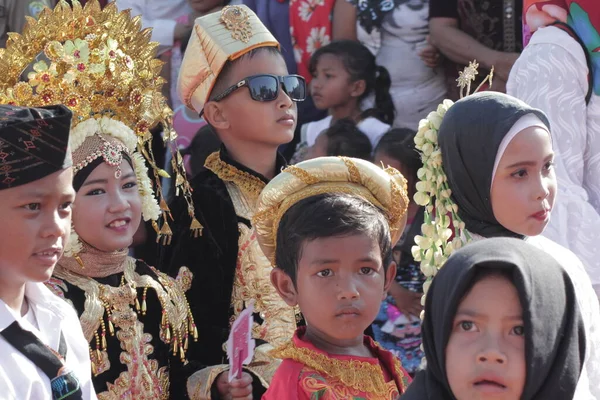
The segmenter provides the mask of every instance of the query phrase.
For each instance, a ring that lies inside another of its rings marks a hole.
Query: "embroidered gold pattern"
[[[116,336],[121,345],[122,352],[119,359],[128,368],[112,383],[108,383],[106,392],[97,394],[99,399],[119,399],[123,398],[146,399],[167,399],[169,383],[167,367],[159,368],[158,362],[147,357],[153,353],[152,335],[144,332],[144,325],[138,320],[137,313],[146,313],[146,293],[149,288],[154,290],[162,307],[162,321],[159,331],[160,339],[165,343],[170,344],[174,355],[179,354],[183,362],[189,336],[197,340],[197,331],[179,282],[157,271],[158,281],[147,275],[140,275],[135,271],[136,260],[127,256],[120,287],[115,287],[98,283],[93,279],[79,275],[59,267],[54,273],[55,277],[71,283],[84,291],[86,300],[80,320],[84,334],[90,345],[90,353],[93,375],[97,376],[111,368],[107,352],[106,335]],[[180,281],[185,284],[189,278],[189,271],[184,267],[180,273]],[[142,302],[140,306],[137,289],[143,289]],[[95,350],[91,346],[95,338]]]
[[[225,25],[226,29],[231,31],[231,35],[233,39],[242,41],[244,43],[248,43],[253,34],[249,20],[249,16],[243,8],[236,6],[226,6],[221,10],[220,22]]]
[[[274,347],[284,343],[292,338],[296,328],[296,320],[297,310],[287,305],[276,292],[270,281],[270,274],[273,268],[270,262],[259,247],[254,230],[243,223],[239,223],[238,256],[231,300],[233,311],[231,322],[246,308],[250,301],[254,301],[254,311],[263,320],[262,324],[255,323],[253,327],[253,338],[265,341]],[[262,180],[248,173],[241,171],[220,159],[219,153],[213,153],[205,163],[206,167],[224,181],[237,215],[251,221],[256,209],[258,198],[265,184]],[[265,352],[264,357],[259,357],[260,352],[258,347],[254,359],[248,368],[254,368],[258,376],[268,384],[274,372],[280,361],[272,358]]]
[[[293,165],[291,165],[284,169],[282,172],[286,172],[291,174],[299,179],[306,184],[309,185],[315,184],[319,182],[319,179],[315,177],[306,171]]]
[[[292,206],[302,199],[321,194],[328,193],[342,193],[352,195],[357,195],[357,189],[348,185],[342,181],[337,183],[328,183],[325,185],[319,185],[312,187],[306,187],[301,191],[294,193],[287,197],[285,201],[273,209],[272,212],[277,212],[273,220],[272,235],[274,247],[273,254],[271,261],[272,265],[275,265],[276,239],[280,221],[283,216],[289,209]],[[380,209],[385,210],[382,204],[370,193],[366,191],[362,191],[359,195]],[[266,213],[262,213],[256,216],[255,219],[263,217]]]
[[[292,341],[289,342],[271,352],[272,356],[282,359],[291,359],[301,363],[313,370],[339,380],[346,386],[364,392],[371,393],[381,396],[385,396],[388,392],[388,386],[384,378],[383,372],[380,365],[356,360],[343,360],[328,357],[324,354],[305,348],[299,348]]]
[[[347,157],[346,157],[340,156],[342,157],[339,157],[345,164],[348,169],[349,174],[350,178],[350,182],[359,184],[360,182],[361,184],[361,178],[360,173],[357,167],[352,160]]]
[[[215,152],[208,156],[205,162],[205,167],[217,175],[222,180],[226,182],[231,182],[238,186],[243,193],[253,199],[257,199],[263,189],[267,185],[261,179],[251,174],[241,170],[221,160],[219,152]]]

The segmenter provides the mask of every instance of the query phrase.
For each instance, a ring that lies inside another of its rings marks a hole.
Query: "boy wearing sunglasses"
[[[303,101],[306,95],[306,84],[301,76],[289,75],[277,41],[247,6],[228,6],[221,11],[197,19],[183,60],[178,83],[178,92],[183,102],[205,118],[223,144],[220,150],[210,155],[205,162],[206,171],[195,176],[191,183],[193,191],[192,201],[194,212],[189,215],[186,204],[172,204],[175,229],[171,245],[161,248],[162,267],[175,274],[182,265],[188,266],[194,275],[189,297],[190,306],[198,327],[199,342],[190,344],[187,355],[189,361],[187,374],[195,370],[188,380],[187,387],[189,396],[196,399],[227,398],[261,398],[279,363],[268,354],[271,349],[292,339],[300,313],[282,301],[270,283],[271,264],[261,251],[251,224],[259,195],[265,186],[285,165],[285,160],[277,152],[278,146],[292,141],[297,119],[296,102]],[[255,355],[240,377],[229,382],[225,346],[232,321],[252,303],[254,308],[253,337],[256,343]]]

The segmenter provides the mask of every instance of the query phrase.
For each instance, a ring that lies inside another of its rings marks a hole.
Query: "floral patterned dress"
[[[295,58],[298,68],[298,73],[310,81],[311,76],[309,70],[310,59],[314,52],[321,47],[330,43],[332,34],[332,22],[331,17],[335,0],[290,0],[290,30]]]

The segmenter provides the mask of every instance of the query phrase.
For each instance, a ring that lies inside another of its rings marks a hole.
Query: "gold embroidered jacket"
[[[296,328],[297,310],[286,305],[270,284],[271,265],[260,249],[250,222],[256,210],[258,196],[267,182],[265,178],[232,160],[224,147],[220,151],[209,156],[206,161],[207,171],[192,179],[193,197],[197,218],[204,227],[203,235],[196,238],[190,235],[184,217],[187,212],[183,206],[172,205],[172,210],[180,215],[181,220],[176,219],[173,246],[162,248],[161,265],[166,266],[170,273],[186,265],[194,275],[189,297],[190,307],[199,327],[199,341],[189,348],[187,372],[191,375],[187,387],[190,397],[194,399],[210,399],[212,385],[219,374],[227,370],[228,361],[224,347],[228,336],[230,325],[250,301],[254,301],[255,321],[253,333],[257,346],[256,354],[252,363],[247,370],[255,377],[254,398],[259,398],[263,394],[280,362],[267,354],[270,350],[290,340]],[[285,163],[282,157],[278,162],[278,168],[283,167]]]
[[[56,294],[72,304],[78,313],[84,334],[89,343],[94,388],[100,400],[143,399],[170,399],[170,386],[175,387],[186,384],[178,381],[178,372],[185,361],[185,351],[194,336],[196,329],[184,293],[189,288],[192,277],[187,269],[182,269],[177,281],[142,262],[127,256],[124,271],[101,278],[92,278],[77,274],[58,266],[51,280],[45,284]]]

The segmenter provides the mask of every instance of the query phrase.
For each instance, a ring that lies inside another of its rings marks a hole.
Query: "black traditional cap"
[[[0,105],[0,190],[10,188],[29,183],[71,166],[72,162],[68,144],[72,113],[67,107],[61,105],[35,108],[6,105]]]

